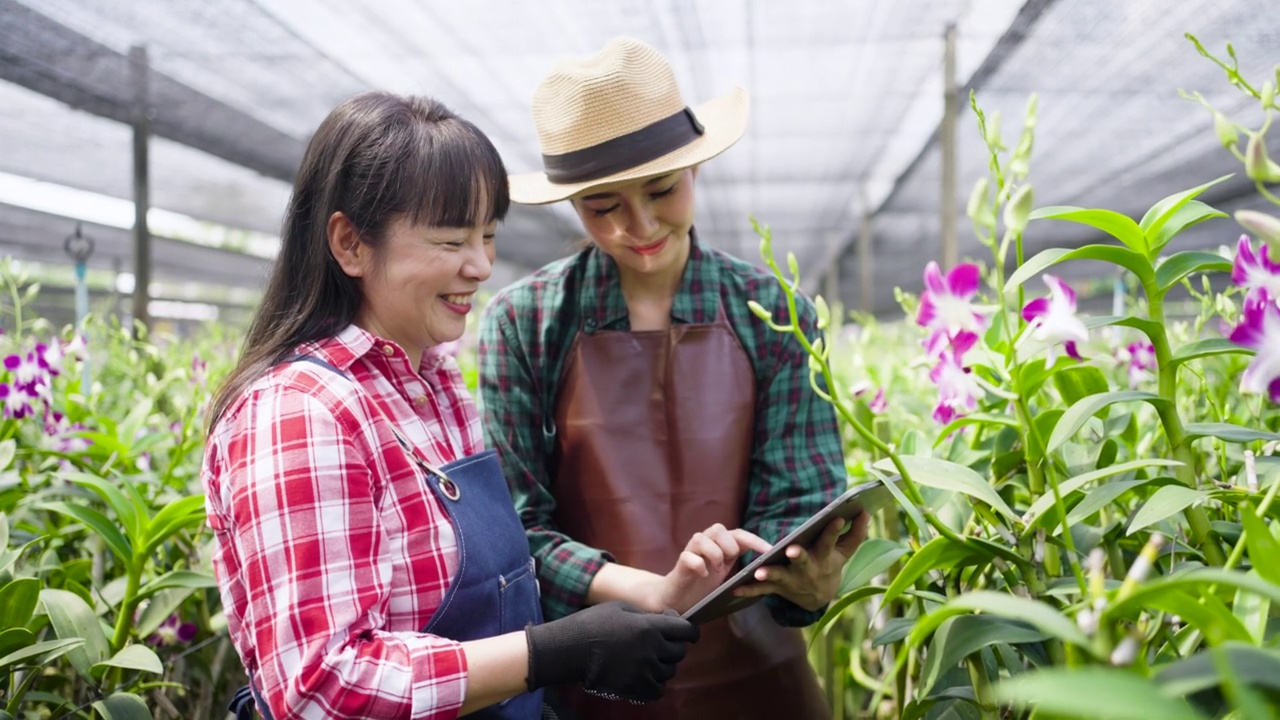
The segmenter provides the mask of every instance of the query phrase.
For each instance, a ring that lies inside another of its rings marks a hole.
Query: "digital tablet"
[[[732,594],[735,588],[754,582],[754,572],[761,566],[790,564],[790,559],[784,554],[787,547],[797,544],[806,548],[811,546],[830,522],[837,518],[851,520],[864,513],[873,514],[883,508],[894,503],[893,496],[881,481],[877,480],[853,486],[804,523],[723,583],[681,616],[697,625],[736,612],[760,600],[763,596],[737,597]]]

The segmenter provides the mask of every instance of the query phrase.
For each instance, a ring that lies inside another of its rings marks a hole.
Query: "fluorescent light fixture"
[[[120,229],[132,229],[134,222],[134,205],[132,201],[21,176],[0,172],[0,203]],[[147,215],[148,228],[151,234],[199,245],[233,250],[257,257],[274,258],[279,248],[279,239],[263,233],[217,224],[159,208],[149,208]]]

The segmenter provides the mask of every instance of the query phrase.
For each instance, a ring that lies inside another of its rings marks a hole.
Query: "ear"
[[[341,212],[337,211],[330,216],[327,226],[327,233],[330,252],[346,274],[351,277],[363,277],[369,268],[372,249],[362,242],[350,220]]]

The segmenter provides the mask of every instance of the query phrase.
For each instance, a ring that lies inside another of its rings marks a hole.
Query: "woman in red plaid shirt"
[[[509,205],[506,172],[494,147],[477,128],[430,99],[367,92],[340,105],[325,119],[309,143],[288,208],[277,262],[236,367],[215,398],[202,477],[215,541],[214,564],[231,637],[252,681],[232,705],[239,717],[306,718],[537,718],[543,715],[543,686],[578,682],[596,694],[641,701],[656,698],[699,630],[682,619],[614,602],[541,625],[536,576],[525,536],[492,451],[484,451],[477,415],[454,360],[437,348],[461,336],[476,288],[491,274],[495,229]]]

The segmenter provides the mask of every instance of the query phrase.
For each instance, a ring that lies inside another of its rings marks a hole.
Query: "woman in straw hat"
[[[771,331],[747,310],[751,298],[785,317],[785,299],[774,277],[700,243],[694,234],[694,182],[700,165],[736,143],[745,129],[747,98],[741,88],[690,111],[663,56],[642,42],[620,37],[594,56],[560,62],[534,91],[533,112],[545,170],[511,178],[512,200],[532,205],[570,199],[592,243],[500,292],[489,304],[481,329],[481,394],[486,430],[501,459],[539,567],[544,612],[555,618],[599,602],[625,598],[648,610],[688,609],[729,573],[740,552],[769,545],[823,507],[845,484],[841,444],[833,410],[810,389],[806,355],[795,338]],[[744,592],[767,600],[702,626],[702,635],[657,703],[625,710],[577,693],[565,698],[586,718],[810,718],[830,715],[809,664],[798,626],[813,623],[836,592],[842,566],[864,534],[862,525],[842,537],[838,521],[810,548],[790,547],[791,566],[762,569]],[[800,302],[801,324],[811,334],[817,321],[811,303]]]
[[[214,539],[214,563],[231,638],[253,681],[232,706],[239,718],[251,717],[255,701],[264,718],[313,719],[474,717],[533,720],[543,716],[541,688],[567,682],[639,701],[656,697],[699,630],[685,620],[610,602],[542,625],[532,558],[494,452],[484,450],[478,418],[455,361],[438,348],[462,335],[474,292],[492,271],[495,229],[509,208],[507,174],[493,145],[476,127],[433,100],[374,92],[354,97],[333,109],[309,142],[286,213],[280,255],[248,334],[240,361],[215,398],[202,477]]]

